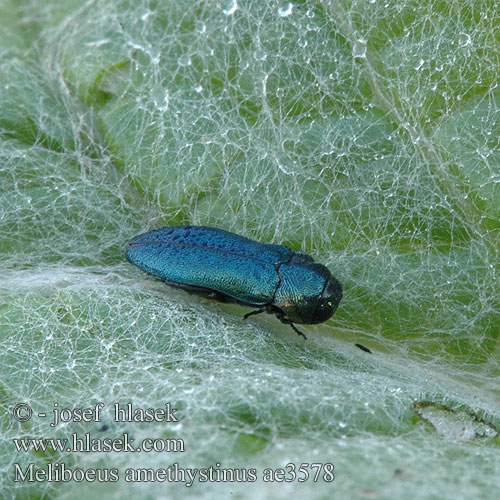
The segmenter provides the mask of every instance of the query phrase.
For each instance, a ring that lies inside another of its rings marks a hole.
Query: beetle
[[[244,320],[252,315],[264,312],[274,314],[282,323],[290,325],[298,335],[307,338],[293,323],[314,324],[325,322],[334,314],[342,297],[342,285],[324,265],[314,262],[312,257],[304,253],[292,250],[286,246],[261,243],[222,229],[204,226],[168,226],[138,235],[127,244],[125,255],[128,261],[171,286],[223,302],[230,302],[259,308],[244,315]]]

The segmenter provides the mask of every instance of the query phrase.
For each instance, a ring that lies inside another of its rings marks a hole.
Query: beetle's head
[[[326,281],[326,282],[319,300],[314,314],[312,323],[321,323],[329,319],[335,312],[342,297],[342,284],[332,276]]]

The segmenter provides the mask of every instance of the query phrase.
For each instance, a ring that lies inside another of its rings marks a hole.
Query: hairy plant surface
[[[494,1],[252,1],[0,0],[0,450],[1,498],[240,498],[342,498],[415,499],[495,499],[500,488],[499,417],[500,241],[500,10]],[[133,235],[174,223],[216,226],[265,242],[286,244],[315,256],[344,284],[344,297],[335,316],[325,324],[304,327],[307,342],[272,317],[240,318],[248,309],[214,303],[166,287],[124,261],[123,249]],[[101,439],[129,435],[138,444],[145,438],[183,439],[185,452],[117,452],[17,451],[13,438],[70,437],[75,433]],[[127,469],[161,469],[176,463],[183,469],[257,469],[256,482],[186,481],[125,482]],[[15,463],[23,470],[64,463],[69,469],[119,469],[119,482],[14,482]],[[307,481],[265,482],[264,470],[308,463],[334,463],[335,481]],[[111,406],[130,403],[139,408],[176,408],[179,422],[114,422]],[[105,404],[99,422],[69,422],[50,427],[55,402],[59,408],[93,408],[99,401]],[[17,422],[11,408],[25,402],[34,410],[30,421]],[[373,354],[361,352],[354,343],[366,344]]]

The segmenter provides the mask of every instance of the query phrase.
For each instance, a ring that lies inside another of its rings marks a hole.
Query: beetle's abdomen
[[[258,260],[271,264],[278,264],[289,261],[295,252],[283,245],[264,244],[224,230],[205,226],[171,226],[147,232],[137,236],[130,241],[129,245],[152,243],[176,244],[216,250],[222,253],[236,255]]]
[[[216,228],[182,226],[180,227],[168,227],[139,235],[130,242],[126,250],[127,259],[145,271],[170,282],[201,287],[217,291],[230,296],[241,302],[259,306],[271,303],[274,299],[274,294],[280,280],[275,265],[289,260],[294,252],[284,246],[263,244]]]

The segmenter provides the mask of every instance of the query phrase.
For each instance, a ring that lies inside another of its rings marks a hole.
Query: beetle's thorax
[[[280,283],[276,291],[273,304],[283,311],[285,317],[294,322],[306,324],[322,323],[333,315],[342,296],[342,288],[339,282],[331,276],[330,271],[324,266],[314,262],[312,258],[304,254],[296,253],[289,262],[279,265]]]

